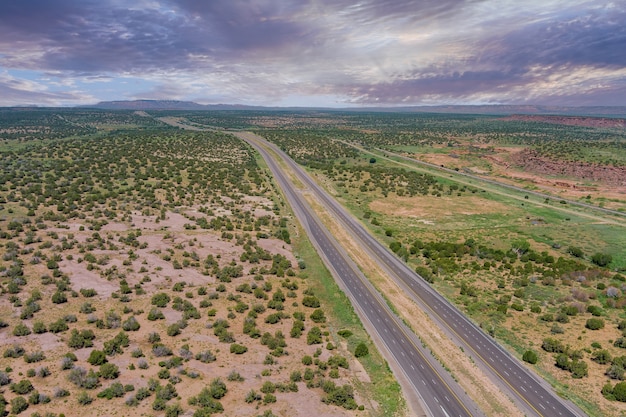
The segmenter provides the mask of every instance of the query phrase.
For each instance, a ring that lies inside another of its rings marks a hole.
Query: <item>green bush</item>
[[[307,344],[309,345],[318,344],[322,343],[322,335],[321,330],[317,327],[312,327],[309,331],[307,335]]]
[[[94,349],[95,350],[92,350],[87,360],[91,365],[95,366],[99,366],[104,364],[108,361],[106,357],[106,354],[102,351]]]
[[[600,253],[596,253],[592,256],[591,261],[598,266],[603,267],[605,267],[609,265],[612,261],[612,256],[609,254]]]
[[[538,356],[535,351],[530,350],[528,350],[524,352],[522,359],[526,362],[532,364],[536,364],[538,360]]]
[[[158,293],[153,296],[151,300],[151,304],[156,306],[162,308],[166,307],[170,300],[171,300],[169,296],[165,293]]]
[[[360,357],[366,356],[370,353],[369,352],[367,345],[364,343],[359,343],[356,348],[354,353],[355,357],[359,358]]]
[[[22,323],[18,323],[13,330],[12,334],[17,337],[26,336],[31,334],[31,330],[24,324]]]
[[[236,354],[242,354],[247,352],[248,348],[245,346],[234,343],[233,342],[230,346],[230,352]]]
[[[586,321],[586,323],[585,327],[591,330],[598,330],[604,328],[605,324],[604,320],[599,318],[591,318]]]
[[[20,396],[18,396],[11,400],[11,413],[16,415],[19,414],[24,411],[29,407],[29,405],[27,401],[24,397]]]

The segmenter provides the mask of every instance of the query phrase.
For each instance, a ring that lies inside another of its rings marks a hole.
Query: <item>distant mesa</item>
[[[129,101],[122,100],[118,101],[103,101],[93,105],[79,106],[83,108],[93,108],[109,110],[244,110],[259,109],[263,107],[259,107],[240,105],[216,104],[204,105],[190,101],[166,100],[135,100]]]
[[[333,108],[309,107],[275,107],[253,106],[234,104],[209,104],[205,105],[190,101],[166,100],[122,100],[118,101],[105,101],[92,105],[78,106],[82,108],[92,108],[108,110],[223,110],[253,110],[276,111],[301,111],[306,110],[352,112],[372,111],[377,112],[433,113],[461,114],[508,115],[555,115],[626,117],[626,107],[602,106],[583,106],[579,107],[530,105],[447,105],[433,106],[371,107]]]

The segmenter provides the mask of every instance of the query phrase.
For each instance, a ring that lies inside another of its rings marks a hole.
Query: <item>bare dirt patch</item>
[[[435,219],[440,219],[443,217],[455,215],[471,215],[504,212],[508,208],[503,204],[475,196],[450,197],[446,196],[437,197],[433,196],[405,197],[391,195],[386,198],[373,201],[369,206],[372,210],[386,215],[395,216]]]
[[[612,186],[622,187],[626,187],[626,167],[600,165],[582,162],[575,162],[559,161],[539,155],[535,150],[527,149],[520,152],[516,153],[510,155],[512,162],[523,169],[542,175],[569,177],[585,181],[603,182]]]

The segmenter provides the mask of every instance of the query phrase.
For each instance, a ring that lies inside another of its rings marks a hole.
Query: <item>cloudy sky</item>
[[[1,0],[0,5],[0,106],[33,104],[48,105],[76,105],[108,100],[158,99],[193,100],[203,104],[216,103],[292,106],[367,106],[475,104],[626,105],[626,1],[578,0],[132,0]]]

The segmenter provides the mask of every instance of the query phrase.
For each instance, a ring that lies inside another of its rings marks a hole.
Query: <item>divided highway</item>
[[[417,338],[392,312],[380,295],[318,219],[306,202],[285,175],[272,156],[257,143],[263,139],[248,132],[236,132],[235,135],[251,144],[264,158],[296,215],[328,266],[340,280],[340,286],[345,290],[366,326],[376,332],[378,337],[373,338],[383,343],[383,348],[392,356],[389,361],[392,368],[402,373],[405,380],[411,384],[421,401],[421,405],[429,416],[446,417],[482,416],[483,414],[474,403],[420,344]],[[289,164],[293,162],[289,159],[285,159]]]
[[[303,169],[276,146],[252,134],[243,132],[236,135],[250,143],[259,150],[276,176],[292,204],[303,206],[300,210],[311,227],[312,238],[324,240],[323,235],[327,234],[316,230],[320,226],[285,179],[282,173],[268,153],[254,142],[261,140],[284,160],[300,179],[359,242],[365,251],[385,269],[430,316],[452,335],[453,339],[485,369],[512,395],[520,407],[531,415],[569,417],[586,415],[573,404],[560,398],[548,384],[529,370],[515,358],[498,345],[494,339],[483,332],[396,256],[372,237],[366,229],[306,174]],[[381,327],[376,325],[377,332],[388,342],[389,331],[398,342],[405,331],[401,328],[392,330],[388,325],[395,321],[393,315],[386,314],[382,317],[375,315],[369,319],[375,326],[379,319],[385,324]],[[357,294],[369,294],[372,290],[361,283],[363,277],[352,277],[346,278],[341,274],[346,281],[347,288]],[[367,314],[381,314],[377,309],[386,310],[386,306],[375,300],[370,294],[361,306]],[[437,383],[430,387],[421,387],[421,380],[428,381],[419,371],[413,378],[418,379],[413,383],[420,391],[436,388]],[[401,362],[407,377],[417,358],[411,353],[410,360]],[[444,415],[469,415],[464,406],[457,406],[454,412],[444,411]],[[349,265],[335,265],[335,262],[347,262],[329,258],[336,271],[342,273],[345,268],[351,269]],[[321,244],[322,250],[330,249],[328,256],[334,256],[332,246],[338,244],[327,242]],[[423,400],[428,400],[433,394],[422,393]],[[427,406],[431,412],[437,408],[435,404]],[[401,341],[402,346],[411,347],[403,344],[412,342]],[[403,359],[402,353],[395,359]],[[437,398],[444,398],[437,392]],[[437,381],[436,377],[431,381]]]

